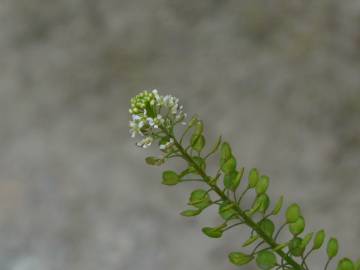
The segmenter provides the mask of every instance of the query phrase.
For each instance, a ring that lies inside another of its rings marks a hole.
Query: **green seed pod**
[[[189,210],[185,210],[180,213],[183,216],[187,217],[191,217],[199,215],[201,213],[201,209],[187,209]]]
[[[193,134],[191,138],[191,146],[195,151],[199,152],[204,148],[205,144],[205,137],[202,135]]]
[[[151,157],[147,157],[145,160],[148,165],[157,166],[158,166],[162,165],[165,161],[166,160],[162,159],[156,157],[150,156]]]
[[[221,146],[220,153],[220,159],[224,162],[225,162],[232,157],[232,151],[230,146],[227,142],[223,142]]]
[[[344,258],[340,260],[337,267],[337,270],[356,270],[355,267],[354,263],[351,260],[347,258]]]
[[[163,179],[162,184],[167,185],[175,185],[179,183],[181,181],[179,176],[173,171],[164,171],[162,177]]]
[[[219,229],[218,228],[204,227],[202,230],[202,232],[206,235],[211,238],[220,238],[222,235],[222,231]]]
[[[301,215],[294,223],[290,223],[289,226],[289,231],[295,236],[299,235],[300,234],[304,231],[305,227],[305,221],[303,217]]]
[[[233,207],[234,205],[230,203],[224,203],[220,205],[219,210],[219,215],[225,220],[229,220],[234,218],[238,216],[237,212]]]
[[[289,244],[289,249],[292,255],[298,257],[302,255],[303,255],[305,249],[302,246],[302,239],[300,237],[296,237],[292,239]]]
[[[283,204],[283,200],[284,198],[282,195],[275,204],[274,208],[272,212],[273,215],[277,215],[281,210]]]
[[[253,256],[238,252],[232,252],[229,254],[229,258],[230,262],[234,264],[235,265],[239,266],[247,264],[253,260]]]
[[[339,247],[338,242],[336,238],[330,238],[329,242],[328,240],[327,249],[327,254],[330,259],[331,259],[337,255]]]
[[[246,247],[250,245],[260,238],[260,236],[256,234],[253,234],[255,235],[250,236],[248,240],[247,240],[243,243],[242,247]]]
[[[288,223],[292,223],[296,222],[301,215],[301,211],[299,205],[294,203],[295,204],[290,205],[287,210],[286,213],[286,219]]]
[[[305,249],[311,240],[313,236],[313,232],[309,232],[311,233],[306,234],[302,241],[301,245],[303,249],[304,248]]]
[[[260,228],[264,231],[266,235],[269,235],[267,236],[272,237],[275,230],[275,226],[273,222],[269,219],[266,218],[266,219],[261,220],[259,223]]]
[[[324,242],[325,238],[325,234],[324,230],[321,230],[317,232],[314,238],[314,240],[312,249],[316,250],[319,249],[320,249]]]
[[[260,207],[258,209],[259,212],[265,214],[265,213],[269,207],[270,203],[270,200],[268,195],[266,194],[262,194],[257,197],[257,201],[258,199],[260,203]]]
[[[198,166],[199,167],[203,170],[205,171],[206,169],[206,164],[203,158],[197,156],[193,156],[192,158],[193,160]],[[196,169],[193,165],[189,163],[189,168],[187,169],[188,173],[198,173]]]
[[[250,170],[248,178],[249,184],[249,188],[255,188],[259,180],[259,173],[257,169],[255,168],[254,168]]]
[[[266,251],[261,251],[257,254],[256,261],[257,264],[260,269],[264,270],[268,270],[276,266],[277,264],[277,262],[275,254],[271,251],[270,251],[264,250]]]
[[[203,122],[199,120],[200,121],[197,121],[195,128],[194,134],[199,135],[201,135],[202,134],[204,129],[203,126]]]
[[[358,259],[355,263],[355,270],[360,270],[360,259]]]
[[[225,174],[228,174],[232,172],[236,169],[236,159],[233,157],[232,157],[226,161],[225,162],[222,166],[221,169]]]
[[[200,189],[196,189],[191,193],[189,201],[189,205],[191,205],[199,209],[203,209],[207,207],[212,204],[209,194],[204,190]]]
[[[261,176],[259,181],[258,182],[256,186],[256,193],[258,194],[262,194],[266,192],[269,185],[269,177],[267,176]]]
[[[228,174],[227,173],[224,177],[224,185],[226,188],[231,190],[234,191],[237,189],[240,183],[242,176],[243,169],[239,172],[237,171],[233,171]]]

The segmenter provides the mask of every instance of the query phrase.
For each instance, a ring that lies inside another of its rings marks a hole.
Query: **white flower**
[[[166,150],[170,148],[172,145],[173,147],[174,141],[173,137],[172,139],[171,137],[168,142],[164,144],[161,144],[160,147],[161,150]]]
[[[129,122],[130,133],[133,138],[138,134],[147,137],[138,143],[138,145],[145,148],[151,145],[151,144],[154,139],[154,133],[158,132],[157,129],[170,128],[176,124],[182,122],[186,118],[186,114],[183,111],[183,106],[179,105],[179,99],[170,95],[161,96],[156,89],[150,91],[144,91],[131,99],[131,107],[129,111],[132,116],[132,121]],[[170,144],[162,147],[168,147],[171,143]]]
[[[146,137],[139,142],[138,141],[137,146],[144,148],[148,148],[152,143],[153,141],[153,137],[149,136],[147,137]]]

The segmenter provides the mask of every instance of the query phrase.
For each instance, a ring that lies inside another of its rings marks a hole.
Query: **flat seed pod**
[[[247,264],[253,260],[253,256],[249,255],[239,252],[232,252],[229,254],[229,258],[230,262],[234,264],[235,265],[239,266]]]

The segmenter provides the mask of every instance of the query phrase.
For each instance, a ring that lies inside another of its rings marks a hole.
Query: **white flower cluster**
[[[161,128],[168,128],[176,124],[181,122],[185,119],[186,115],[183,111],[183,107],[179,105],[179,99],[170,95],[161,96],[156,89],[152,91],[144,91],[131,99],[131,107],[129,111],[133,120],[130,121],[130,133],[133,138],[138,134],[145,138],[136,144],[141,147],[146,148],[150,146],[154,140],[156,132]],[[174,143],[170,139],[167,143],[159,145],[161,150],[166,150]]]

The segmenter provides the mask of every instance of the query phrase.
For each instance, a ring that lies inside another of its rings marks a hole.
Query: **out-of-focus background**
[[[148,153],[135,147],[128,133],[128,100],[140,90],[157,88],[160,92],[178,95],[189,114],[198,113],[205,122],[209,138],[214,140],[219,133],[231,142],[242,165],[249,167],[256,166],[271,177],[270,193],[274,197],[284,194],[288,200],[300,203],[308,222],[308,229],[323,229],[340,239],[342,255],[359,258],[360,228],[360,124],[360,2],[355,0],[323,0],[311,1],[277,0],[222,1],[134,0],[0,0],[0,270],[132,270],[237,269],[227,262],[226,252],[237,250],[246,236],[245,230],[233,231],[220,240],[209,239],[202,235],[200,227],[218,223],[215,213],[189,220],[177,215],[184,209],[190,187],[169,188],[160,185],[161,170],[146,166],[143,160]],[[312,259],[313,269],[319,269],[324,258],[321,254]]]

